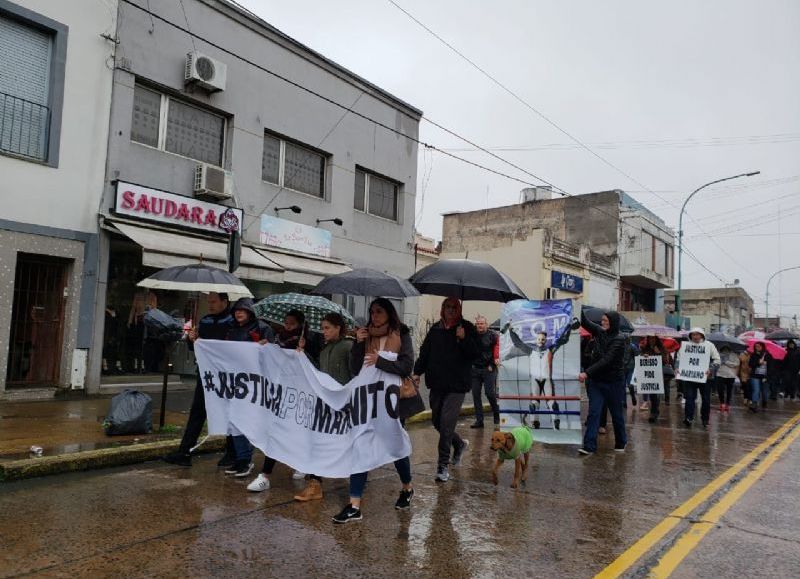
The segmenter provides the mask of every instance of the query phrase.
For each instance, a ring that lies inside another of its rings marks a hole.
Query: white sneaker
[[[293,480],[304,480],[307,475],[308,474],[295,470],[292,476]]]
[[[261,473],[247,486],[247,490],[253,492],[262,492],[268,490],[270,487],[270,482],[268,477],[265,474]]]

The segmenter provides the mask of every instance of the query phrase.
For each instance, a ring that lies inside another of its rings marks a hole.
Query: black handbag
[[[418,391],[415,397],[403,398],[399,399],[398,410],[399,418],[405,420],[413,416],[422,412],[426,409],[424,401],[420,393]]]

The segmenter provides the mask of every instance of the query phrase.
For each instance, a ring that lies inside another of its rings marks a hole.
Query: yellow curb
[[[73,453],[17,460],[0,463],[0,481],[10,481],[70,472],[82,471],[129,464],[158,459],[170,452],[177,450],[180,439],[169,440],[85,451]],[[216,452],[224,449],[225,437],[211,437],[195,452],[199,453]]]

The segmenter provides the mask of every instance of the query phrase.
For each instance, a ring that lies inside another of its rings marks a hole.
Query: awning
[[[227,242],[171,232],[113,221],[113,227],[143,248],[143,265],[151,267],[160,268],[196,263],[201,260],[225,267],[227,256]],[[281,266],[248,246],[242,245],[240,266],[235,273],[240,278],[281,284],[284,282],[284,272]]]
[[[310,286],[315,286],[325,277],[352,270],[346,264],[333,260],[319,257],[285,253],[258,247],[254,249],[270,260],[278,264],[285,270],[284,275],[285,282]]]

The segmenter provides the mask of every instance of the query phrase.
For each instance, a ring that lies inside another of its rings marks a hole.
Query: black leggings
[[[733,378],[724,378],[719,376],[716,378],[718,395],[721,404],[730,404],[732,400],[732,396],[735,379]]]

